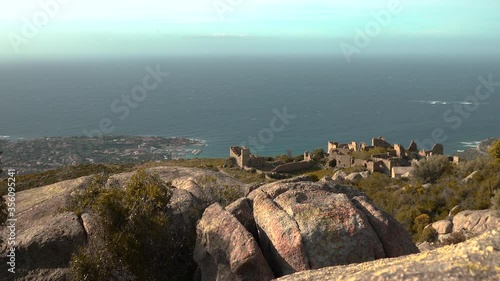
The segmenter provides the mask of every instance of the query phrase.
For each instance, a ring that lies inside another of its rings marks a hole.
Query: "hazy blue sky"
[[[393,0],[217,0],[98,0],[15,0],[3,5],[0,11],[0,55],[5,57],[42,56],[132,54],[141,55],[210,54],[289,53],[342,54],[340,47],[341,42],[355,46],[354,39],[358,30],[364,30],[366,25],[374,21],[373,14],[388,10],[387,6]],[[499,54],[500,34],[500,0],[416,0],[412,1],[400,0],[401,11],[392,14],[389,24],[381,28],[380,34],[371,38],[371,44],[362,48],[365,53],[463,53]],[[42,26],[35,22],[44,20],[43,3],[56,3],[63,2]],[[29,29],[27,21],[34,23],[36,31]]]

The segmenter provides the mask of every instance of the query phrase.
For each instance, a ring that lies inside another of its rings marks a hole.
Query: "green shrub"
[[[412,166],[414,167],[412,174],[415,178],[419,180],[423,183],[434,183],[447,172],[450,172],[452,167],[448,157],[441,155],[435,155],[425,159],[421,160]]]
[[[500,163],[500,139],[499,139],[495,141],[494,141],[488,151],[492,158],[493,157],[497,163]]]
[[[310,175],[312,181],[314,182],[318,182],[320,180],[318,176],[314,174]]]
[[[455,171],[452,164],[429,188],[424,188],[420,182],[410,182],[399,179],[392,179],[386,175],[378,173],[371,174],[368,178],[360,180],[355,186],[367,194],[374,202],[378,206],[396,218],[406,229],[416,241],[422,236],[423,228],[428,224],[438,220],[445,219],[454,207],[459,206],[455,211],[464,210],[480,210],[500,205],[499,199],[500,187],[500,165],[482,159],[472,161],[472,163],[464,162],[457,165]],[[476,175],[474,181],[463,182],[462,172],[475,169],[477,167],[482,167]],[[447,167],[447,161],[442,165]]]
[[[491,161],[491,157],[487,156],[476,157],[475,159],[460,163],[457,167],[458,176],[462,178],[464,178],[468,176],[472,173],[476,171],[480,171],[488,167]]]
[[[496,190],[493,197],[491,199],[491,207],[496,210],[499,211],[500,211],[500,190]]]
[[[235,158],[234,157],[230,157],[226,159],[224,163],[223,167],[228,168],[234,167],[237,166],[237,162]]]
[[[316,148],[316,150],[315,148],[311,154],[312,159],[317,161],[323,158],[324,158],[325,153],[323,148]]]
[[[431,218],[429,215],[425,214],[421,214],[415,218],[414,223],[415,232],[416,232],[418,236],[421,236],[423,231],[425,227],[431,223]]]
[[[148,175],[144,170],[139,170],[130,180],[124,188],[106,188],[102,186],[104,179],[96,177],[89,188],[77,197],[83,200],[73,206],[77,212],[88,212],[98,215],[103,230],[98,239],[74,254],[71,263],[72,280],[112,280],[116,279],[157,280],[164,280],[167,275],[172,280],[190,280],[194,271],[194,262],[190,256],[194,249],[195,237],[195,230],[171,225],[168,209],[168,204],[172,195],[172,190],[157,176]]]
[[[418,242],[430,242],[434,241],[437,236],[437,232],[434,228],[430,227],[428,227],[423,230],[423,231]]]

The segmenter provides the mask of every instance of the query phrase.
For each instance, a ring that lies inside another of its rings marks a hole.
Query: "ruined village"
[[[442,144],[436,143],[431,150],[419,149],[417,143],[412,140],[406,150],[402,144],[391,144],[383,137],[376,137],[372,139],[371,145],[361,142],[341,143],[333,141],[328,142],[327,151],[318,156],[314,157],[309,151],[304,152],[302,161],[295,160],[291,162],[286,162],[252,154],[249,148],[237,146],[231,147],[229,155],[233,165],[245,170],[252,171],[265,174],[267,178],[276,179],[286,177],[286,173],[293,173],[302,172],[315,167],[338,170],[340,172],[334,175],[333,180],[344,179],[354,180],[366,177],[370,174],[376,172],[382,173],[390,176],[393,178],[409,178],[413,169],[413,163],[422,159],[426,159],[433,155],[444,155],[444,148]],[[457,156],[449,157],[451,162],[458,163],[461,159]],[[346,175],[342,170],[352,168],[357,171]]]

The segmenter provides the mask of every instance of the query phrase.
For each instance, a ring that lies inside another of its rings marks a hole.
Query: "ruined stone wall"
[[[312,157],[310,153],[308,152],[310,151],[306,151],[304,154],[304,161],[312,161]]]
[[[336,166],[334,167],[341,168],[348,168],[352,166],[353,164],[353,160],[352,156],[348,155],[337,155],[339,154],[332,156],[332,159],[336,160]]]
[[[230,147],[230,157],[238,158],[241,154],[241,147]]]
[[[393,146],[385,140],[386,139],[382,137],[372,138],[372,146],[377,147],[390,148]]]
[[[408,149],[406,149],[410,152],[418,152],[418,147],[414,140],[412,140],[409,145]]]
[[[406,152],[403,146],[399,144],[394,144],[394,149],[396,153],[396,156],[399,157],[406,157]]]
[[[327,151],[329,155],[332,151],[333,151],[337,149],[337,147],[338,143],[336,142],[328,142],[328,149]]]
[[[244,167],[243,163],[242,162],[241,151],[242,153],[242,148],[237,146],[238,147],[230,147],[230,157],[236,158],[235,159],[237,164],[240,168]]]
[[[392,169],[394,167],[399,166],[399,161],[396,159],[392,159],[372,158],[373,162],[369,162],[374,164],[367,165],[370,172],[378,172],[383,173],[389,175],[391,175]]]
[[[363,167],[367,167],[367,164],[369,161],[361,159],[355,159],[354,162],[353,166]]]
[[[246,162],[246,164],[245,166],[253,168],[261,168],[265,166],[266,162],[266,158],[262,157],[256,157],[258,156],[251,155]]]
[[[351,144],[348,144],[348,149],[352,151],[358,151],[358,146],[357,142],[353,142],[355,141],[351,142]]]
[[[299,162],[289,163],[281,165],[272,170],[273,172],[282,173],[287,173],[299,171],[308,169],[315,165],[315,162],[311,161],[301,161]]]
[[[406,167],[393,167],[392,170],[391,177],[394,178],[401,178],[403,175],[407,174],[411,174],[414,168],[410,166]]]
[[[236,159],[236,161],[237,165],[241,168],[247,167],[256,168],[260,168],[266,165],[266,159],[263,157],[258,157],[250,153],[250,149],[244,147],[240,147],[236,146],[237,147],[231,147],[230,150],[230,157],[232,157]]]

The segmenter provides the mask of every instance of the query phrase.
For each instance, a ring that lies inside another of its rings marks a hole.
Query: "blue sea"
[[[290,148],[295,155],[320,147],[326,148],[328,141],[348,142],[353,140],[368,142],[375,136],[383,136],[391,143],[400,143],[407,146],[412,139],[428,148],[434,140],[442,141],[448,154],[465,149],[483,139],[500,136],[500,84],[496,84],[496,91],[481,85],[479,77],[500,82],[500,60],[464,58],[416,57],[376,57],[360,59],[349,64],[341,57],[316,56],[274,57],[269,56],[247,57],[193,57],[96,58],[81,60],[49,60],[0,62],[0,135],[16,139],[28,139],[49,136],[77,136],[97,128],[103,119],[113,135],[146,135],[203,139],[208,145],[199,157],[227,157],[229,146],[247,144],[257,155],[270,155],[285,154]],[[170,74],[153,90],[149,90],[143,100],[129,105],[122,101],[122,96],[127,95],[148,75],[147,66]],[[116,110],[117,106],[126,106],[129,110],[127,115]],[[289,118],[282,117],[285,108]]]

